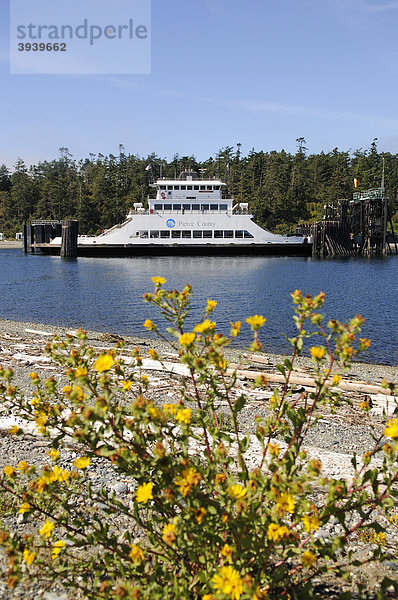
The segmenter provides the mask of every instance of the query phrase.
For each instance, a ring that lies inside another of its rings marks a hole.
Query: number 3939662
[[[67,49],[66,43],[46,43],[42,42],[40,43],[36,42],[32,43],[27,42],[25,43],[18,43],[18,51],[22,52],[25,51],[29,52],[30,51],[37,52],[37,51],[41,52],[45,51],[50,52],[50,51],[61,52],[65,52]]]

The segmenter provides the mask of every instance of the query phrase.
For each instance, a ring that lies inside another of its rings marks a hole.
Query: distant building
[[[15,238],[16,240],[21,241],[22,239],[22,232],[17,232]]]
[[[4,239],[4,234],[2,233],[0,233],[0,241],[3,241]]]

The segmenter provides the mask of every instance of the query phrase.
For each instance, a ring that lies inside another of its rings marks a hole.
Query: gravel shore
[[[372,430],[382,432],[385,419],[379,410],[367,416],[359,409],[359,402],[364,395],[354,394],[352,398],[352,407],[344,406],[334,415],[326,411],[320,422],[309,434],[307,440],[309,456],[320,457],[327,473],[334,477],[349,477],[351,473],[351,456],[353,452],[361,454],[372,446]],[[33,388],[28,374],[34,370],[44,377],[60,375],[53,365],[43,360],[42,347],[56,334],[62,338],[69,332],[68,328],[42,324],[0,320],[0,364],[12,367],[15,375],[14,381],[28,394]],[[23,459],[40,466],[48,463],[48,447],[47,442],[28,430],[21,436],[10,436],[7,431],[8,425],[3,420],[0,424],[0,470],[7,464],[15,465]],[[109,462],[103,459],[93,460],[87,472],[94,488],[99,490],[102,485],[128,502],[135,488],[135,482],[118,474]],[[250,400],[241,414],[240,429],[253,434],[255,426],[254,415],[266,416],[270,391],[254,391],[250,381],[242,377],[237,380],[237,393],[247,392]],[[353,382],[380,383],[383,379],[398,383],[398,368],[393,366],[361,363],[354,363],[346,379]],[[150,381],[149,396],[157,403],[176,401],[178,393],[178,375],[147,370]],[[65,600],[71,596],[64,590],[56,588],[49,590],[38,582],[9,592],[0,582],[0,598],[5,600],[26,599]],[[155,338],[125,337],[126,351],[139,347],[144,357],[149,349],[154,348],[167,359],[174,360],[173,351],[166,343]],[[88,342],[97,349],[111,347],[119,338],[118,333],[88,332]],[[252,363],[246,358],[244,368],[266,369],[269,373],[276,372],[276,364],[282,361],[284,357],[276,355],[260,355],[262,363]],[[62,468],[70,468],[79,451],[78,445],[71,440],[62,451]],[[388,568],[382,567],[372,574],[368,569],[368,575],[377,589],[377,578],[381,573],[397,578],[397,564],[392,561]],[[34,524],[21,518],[8,517],[6,521],[10,527],[21,533]],[[309,358],[301,357],[297,361],[297,369],[307,375],[312,363]],[[247,457],[251,465],[255,465],[261,450],[254,443]],[[237,363],[245,350],[228,349],[227,358]],[[300,394],[301,389],[293,389],[293,393]],[[220,411],[226,411],[221,402]]]

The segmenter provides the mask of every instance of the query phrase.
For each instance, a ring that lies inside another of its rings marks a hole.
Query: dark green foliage
[[[258,224],[280,233],[294,232],[296,224],[302,221],[315,221],[322,218],[324,204],[342,198],[351,198],[354,188],[354,178],[358,179],[358,189],[380,187],[383,158],[385,163],[385,187],[390,200],[390,212],[398,228],[398,156],[387,153],[379,153],[375,139],[368,150],[342,151],[336,148],[332,152],[308,155],[305,138],[297,138],[297,153],[291,154],[284,151],[256,152],[253,148],[246,157],[241,154],[241,145],[223,147],[216,155],[202,162],[197,161],[194,156],[175,156],[169,162],[153,154],[143,158],[126,152],[121,144],[119,156],[94,154],[83,160],[75,161],[67,148],[60,148],[60,158],[49,162],[42,162],[28,168],[22,159],[18,160],[11,175],[4,165],[0,166],[0,230],[10,236],[20,229],[22,222],[35,218],[59,219],[78,218],[80,233],[92,235],[123,221],[135,201],[145,203],[151,190],[149,184],[152,177],[175,178],[185,169],[200,170],[207,177],[220,177],[228,182],[228,193],[234,195],[236,202],[248,202]],[[145,170],[149,163],[152,171]]]

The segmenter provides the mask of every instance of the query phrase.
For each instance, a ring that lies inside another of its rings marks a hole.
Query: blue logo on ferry
[[[166,222],[167,227],[172,228],[174,228],[176,224],[176,223],[174,219],[168,219]]]

